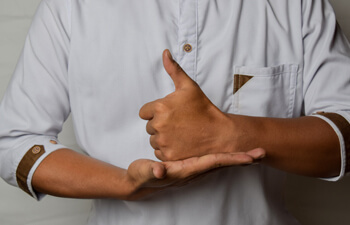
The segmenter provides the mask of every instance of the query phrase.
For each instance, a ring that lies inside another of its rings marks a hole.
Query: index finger
[[[153,119],[154,115],[154,102],[155,101],[144,104],[141,108],[139,112],[139,116],[140,118],[145,120],[149,120]]]

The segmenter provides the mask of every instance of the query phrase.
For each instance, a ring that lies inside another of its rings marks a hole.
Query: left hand
[[[265,150],[258,148],[244,153],[235,153],[211,154],[199,157],[194,157],[183,160],[163,162],[158,162],[146,159],[140,159],[131,163],[125,174],[128,185],[127,186],[132,187],[130,193],[123,200],[139,200],[163,190],[175,187],[183,186],[190,183],[209,172],[219,168],[236,166],[249,165],[264,157],[265,157]]]
[[[141,109],[139,114],[142,119],[149,120],[146,127],[147,132],[151,135],[150,140],[150,144],[155,150],[156,157],[162,161],[177,160],[193,157],[197,157],[209,154],[233,152],[231,144],[233,141],[230,136],[230,133],[233,129],[230,122],[230,119],[213,104],[211,102],[196,83],[192,80],[172,58],[168,49],[163,52],[163,63],[165,69],[172,79],[175,85],[175,91],[164,98],[145,104]]]

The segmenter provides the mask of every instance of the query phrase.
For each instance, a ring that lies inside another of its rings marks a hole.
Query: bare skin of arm
[[[206,154],[221,153],[244,152],[252,148],[261,147],[267,151],[263,163],[282,170],[303,175],[319,177],[332,177],[339,174],[341,162],[339,140],[333,129],[322,119],[315,117],[304,117],[292,119],[284,119],[257,117],[242,116],[224,113],[212,104],[200,88],[182,69],[172,58],[169,51],[165,50],[163,54],[163,61],[164,67],[172,79],[175,85],[175,91],[163,98],[146,104],[140,109],[140,117],[148,121],[146,129],[151,136],[150,142],[155,151],[155,155],[162,160],[177,160],[195,156],[201,156]]]
[[[264,149],[255,149],[246,153],[224,154],[213,154],[200,157],[194,157],[183,160],[168,162],[160,162],[144,159],[137,160],[130,164],[129,168],[126,170],[81,154],[69,149],[59,149],[48,156],[43,160],[33,175],[32,184],[35,190],[39,192],[61,197],[80,198],[113,198],[125,200],[138,200],[144,198],[164,189],[183,185],[191,181],[197,177],[217,168],[229,166],[248,165],[261,158],[265,155]]]

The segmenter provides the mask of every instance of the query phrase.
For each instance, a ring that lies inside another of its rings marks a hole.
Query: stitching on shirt
[[[295,72],[290,72],[290,82],[289,87],[290,91],[289,95],[290,97],[289,102],[288,117],[292,117],[293,116],[293,112],[296,96],[295,97],[296,93],[297,80],[298,72],[294,73]]]
[[[198,20],[199,22],[198,17],[198,11],[199,5],[198,0],[196,2],[196,45],[195,43],[196,47],[194,54],[194,58],[195,56],[194,60],[193,71],[193,75],[196,82],[197,80],[197,62],[198,46],[198,23],[199,25]]]
[[[179,0],[178,3],[179,5],[178,6],[179,10],[178,15],[178,21],[177,26],[178,24],[177,30],[178,28],[177,35],[177,56],[176,61],[180,64],[179,60],[180,58],[181,51],[180,34],[181,18],[181,0]]]

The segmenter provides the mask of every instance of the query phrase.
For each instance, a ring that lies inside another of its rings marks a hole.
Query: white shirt
[[[317,115],[332,126],[339,138],[342,156],[342,169],[338,179],[346,172],[346,153],[349,149],[350,69],[349,44],[337,26],[333,10],[327,0],[312,1],[278,0],[220,0],[154,0],[150,1],[122,0],[44,0],[40,5],[28,35],[23,52],[5,96],[0,105],[0,176],[12,185],[20,187],[36,198],[41,198],[42,194],[35,193],[31,185],[31,178],[36,168],[47,155],[65,146],[54,143],[65,119],[72,113],[78,143],[85,152],[93,157],[124,168],[137,158],[155,159],[145,129],[146,122],[137,117],[139,110],[143,104],[165,96],[174,90],[173,83],[163,68],[161,58],[162,51],[168,47],[176,60],[199,85],[212,102],[224,112],[255,116],[289,118],[312,114],[321,111],[327,112]],[[143,201],[129,202],[117,200],[95,200],[92,214],[89,221],[89,225],[107,225],[111,224],[134,225],[164,224],[185,225],[231,225],[235,224],[274,225],[299,224],[284,210],[282,195],[284,172],[260,165],[246,167],[227,168],[211,174],[199,181],[179,189],[170,190]],[[190,44],[191,50],[185,51],[186,44]]]

